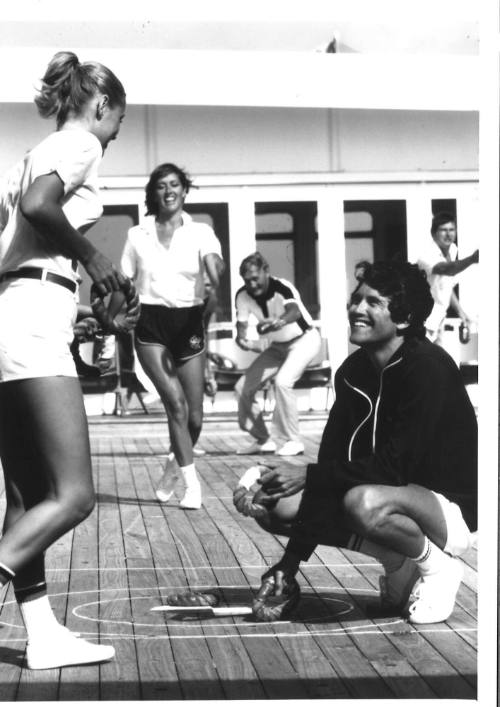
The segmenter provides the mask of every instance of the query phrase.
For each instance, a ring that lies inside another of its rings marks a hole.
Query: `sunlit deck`
[[[321,545],[299,574],[303,599],[294,620],[258,625],[248,616],[216,618],[150,612],[170,592],[188,587],[202,589],[216,588],[228,605],[249,605],[264,570],[280,556],[285,539],[266,534],[253,521],[238,514],[232,505],[232,490],[243,471],[255,462],[255,458],[235,456],[235,449],[244,439],[232,416],[207,416],[200,444],[207,453],[196,461],[204,489],[204,505],[201,511],[181,511],[176,499],[162,506],[153,497],[168,447],[164,415],[135,414],[128,417],[100,416],[89,420],[98,504],[90,518],[55,544],[47,553],[50,598],[60,619],[87,638],[116,646],[116,660],[104,665],[31,672],[24,667],[25,632],[10,587],[0,614],[0,701],[85,700],[380,698],[476,698],[476,549],[471,550],[465,559],[465,574],[454,613],[446,623],[415,628],[397,616],[381,615],[376,602],[380,566],[370,557]],[[305,416],[301,423],[306,445],[305,460],[315,458],[325,417],[320,414]]]

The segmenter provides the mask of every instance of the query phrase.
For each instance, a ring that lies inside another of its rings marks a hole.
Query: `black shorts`
[[[161,345],[167,348],[176,362],[188,359],[203,353],[205,349],[205,342],[203,322],[203,305],[179,308],[171,308],[161,305],[142,304],[140,318],[135,330],[135,339],[138,344],[149,345]]]

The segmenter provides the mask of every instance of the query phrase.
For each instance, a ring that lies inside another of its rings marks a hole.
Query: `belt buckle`
[[[42,285],[46,285],[45,284],[47,281],[48,269],[46,268],[42,268],[42,271],[40,280]]]

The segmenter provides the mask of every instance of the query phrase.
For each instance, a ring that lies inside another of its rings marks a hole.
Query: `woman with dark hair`
[[[185,485],[185,492],[179,507],[186,509],[199,509],[202,503],[201,487],[193,461],[193,448],[201,432],[203,412],[205,335],[203,322],[206,272],[213,289],[217,289],[223,268],[220,243],[209,225],[195,222],[182,208],[192,183],[187,173],[173,163],[163,163],[153,171],[146,186],[146,217],[141,224],[129,230],[121,262],[122,271],[136,282],[142,308],[141,315],[135,334],[135,346],[140,363],[157,390],[167,413],[171,446],[163,476],[156,492],[158,500],[165,502],[171,498],[178,475],[178,465]]]
[[[84,266],[99,296],[128,289],[130,283],[83,234],[103,213],[97,186],[98,165],[109,142],[117,137],[127,104],[122,84],[108,68],[96,62],[80,63],[75,53],[58,52],[49,64],[34,102],[42,118],[55,117],[58,129],[27,153],[6,176],[0,195],[0,453],[5,481],[7,505],[0,547],[0,586],[12,581],[28,636],[27,663],[32,670],[106,661],[113,657],[115,649],[83,641],[57,622],[48,601],[43,554],[52,543],[87,517],[95,505],[87,423],[81,390],[70,348],[77,311],[78,261]]]

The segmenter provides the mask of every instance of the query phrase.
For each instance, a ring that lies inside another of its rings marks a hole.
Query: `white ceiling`
[[[318,51],[325,48],[335,34],[338,39],[338,51],[342,53],[397,53],[474,55],[479,52],[479,22],[472,20],[446,20],[401,22],[367,19],[361,18],[357,20],[335,20],[331,19],[294,21],[166,21],[159,18],[102,20],[83,18],[74,21],[54,19],[3,20],[0,26],[0,46],[5,48],[21,46],[70,48],[74,47],[214,51]]]
[[[18,0],[3,4],[0,26],[0,63],[3,75],[0,84],[0,102],[32,102],[33,89],[54,51],[74,50],[82,61],[95,60],[108,64],[127,86],[127,101],[138,104],[191,105],[307,106],[476,110],[479,104],[480,63],[485,23],[478,7],[484,0],[305,0],[144,0],[84,0],[83,4],[63,0]],[[334,36],[337,41],[337,55],[325,54],[325,49]]]

